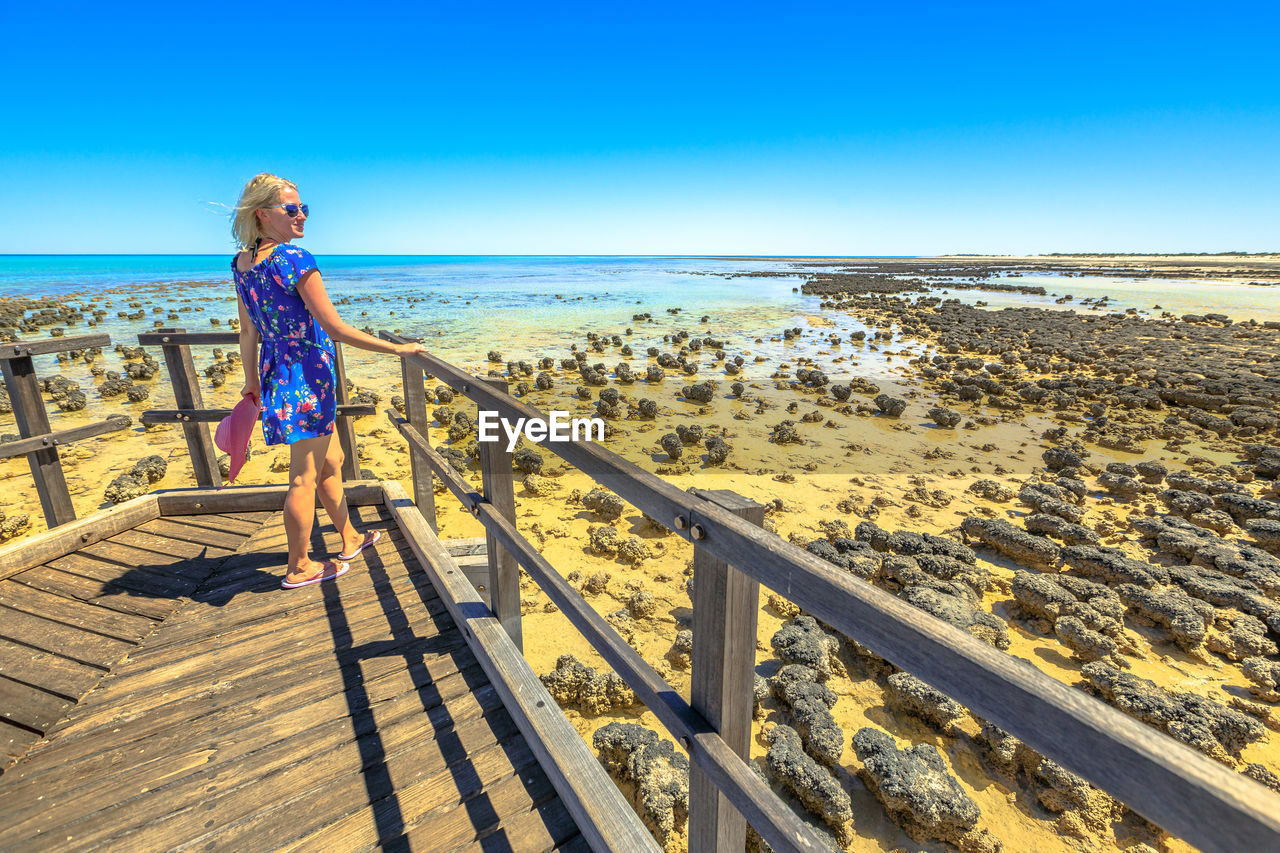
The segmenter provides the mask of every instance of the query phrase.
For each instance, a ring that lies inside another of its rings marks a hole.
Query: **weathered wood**
[[[702,716],[692,709],[664,679],[584,600],[506,518],[492,511],[486,502],[475,503],[479,520],[517,559],[568,619],[636,693],[638,698],[688,750],[691,758],[776,851],[822,851],[823,846],[811,829],[754,774]],[[458,478],[443,474],[447,486],[459,493],[466,486]],[[422,440],[407,424],[402,430],[410,441]],[[448,465],[432,451],[433,464]]]
[[[423,370],[401,359],[405,418],[425,437],[429,423],[426,408],[426,394]],[[438,531],[431,470],[418,458],[418,454],[410,447],[411,475],[414,499],[433,531]]]
[[[43,735],[4,721],[0,718],[0,773],[5,772],[12,763],[25,754],[30,748],[32,744],[40,740]]]
[[[472,648],[542,766],[580,828],[597,850],[655,851],[659,849],[602,767],[529,667],[507,633],[446,552],[402,487],[396,482],[385,482],[387,505]]]
[[[296,742],[288,736],[263,746],[264,733],[241,727],[249,742],[230,734],[223,749],[188,775],[178,776],[132,800],[128,809],[114,808],[108,796],[136,777],[140,784],[166,775],[165,763],[180,766],[181,751],[193,747],[171,733],[172,744],[161,744],[151,750],[159,760],[127,771],[128,775],[116,782],[105,773],[88,775],[84,787],[63,793],[57,803],[37,802],[38,808],[18,811],[12,832],[20,838],[45,827],[73,837],[86,846],[128,832],[152,832],[159,838],[180,836],[174,822],[197,817],[195,809],[215,808],[219,816],[254,808],[249,795],[265,783],[284,788],[298,778],[300,787],[306,787],[320,768],[311,768],[308,755],[300,757]],[[308,748],[323,761],[338,759],[332,770],[359,764],[342,751],[394,754],[409,747],[428,774],[443,760],[442,749],[478,750],[483,744],[508,738],[516,729],[491,686],[474,687],[468,674],[480,672],[477,664],[464,675],[452,675],[431,683],[440,685],[427,709],[413,691],[381,703],[376,724],[365,715],[352,719],[339,712],[324,717],[327,708],[307,705],[285,711],[270,728],[277,736],[291,725],[311,728]],[[198,825],[194,831],[205,831],[208,826]]]
[[[0,674],[10,679],[22,682],[73,701],[82,696],[102,678],[103,673],[101,669],[75,662],[51,652],[36,649],[0,638]]]
[[[10,354],[0,361],[0,369],[3,373],[14,416],[21,438],[40,437],[52,431],[30,355]],[[28,453],[27,457],[47,525],[51,528],[74,521],[75,514],[56,445]],[[12,349],[16,352],[21,348],[16,346]]]
[[[5,677],[0,676],[0,716],[10,722],[42,733],[46,732],[63,717],[65,711],[74,703],[66,698]]]
[[[133,643],[111,638],[12,609],[0,607],[0,636],[37,648],[53,651],[66,658],[103,669],[108,669],[134,647]]]
[[[194,580],[165,573],[161,567],[138,567],[116,563],[109,560],[77,552],[49,561],[49,567],[145,596],[167,600],[173,600],[193,590],[196,584]]]
[[[96,606],[124,613],[131,613],[155,620],[162,619],[172,611],[177,601],[153,598],[114,584],[59,570],[50,566],[38,566],[14,575],[10,580],[41,590],[91,603]]]
[[[117,534],[109,539],[80,549],[85,553],[93,555],[107,555],[110,549],[121,555],[111,559],[136,560],[138,565],[170,565],[170,572],[197,577],[205,577],[211,567],[209,562],[233,553],[234,549],[210,545],[205,545],[142,532],[135,528]],[[173,563],[173,556],[183,557],[182,563]],[[119,548],[126,548],[133,556],[128,556]]]
[[[189,345],[172,343],[162,344],[162,351],[172,386],[177,409],[204,409],[202,397]],[[223,484],[217,461],[217,454],[208,425],[202,423],[183,421],[182,425],[196,482],[200,487],[214,487]],[[158,329],[162,333],[179,333],[186,330],[173,328]]]
[[[342,468],[342,479],[348,483],[360,480],[359,463],[354,427],[351,418],[343,414],[338,414],[335,429],[344,457]],[[334,341],[337,402],[341,408],[349,403],[342,344]],[[373,409],[370,405],[368,414],[373,414]]]
[[[690,707],[705,717],[732,750],[745,761],[750,758],[759,585],[754,579],[695,545],[693,564],[693,641]],[[738,853],[745,848],[747,822],[696,763],[691,766],[688,835],[690,850]],[[764,525],[765,507],[727,490],[698,490],[695,494],[756,525]]]
[[[110,336],[104,332],[78,336],[42,339],[16,342],[0,345],[0,360],[9,360],[25,358],[35,355],[61,352],[110,345]]]
[[[142,424],[198,423],[217,423],[231,414],[233,410],[224,408],[212,409],[197,409],[184,408],[180,409],[148,410],[141,413],[139,419]],[[375,414],[376,410],[372,404],[339,404],[336,410],[338,417],[351,417]]]
[[[76,440],[92,437],[124,429],[129,426],[129,421],[122,418],[110,418],[100,422],[59,430],[38,436],[0,443],[0,459],[13,457],[55,446],[64,445]]]
[[[484,807],[472,815],[466,808],[455,808],[434,816],[411,828],[402,836],[406,849],[435,849],[452,850],[486,836],[505,823],[508,816],[518,816],[549,802],[553,791],[545,775],[535,768],[508,777],[484,790]],[[513,838],[511,850],[518,851]],[[438,843],[440,848],[431,848]]]
[[[216,491],[201,489],[184,489],[160,490],[152,493],[158,502],[159,516],[171,516],[191,514],[278,510],[282,507],[288,484],[265,486],[228,486]],[[383,500],[382,488],[376,480],[343,484],[348,506],[364,506],[381,504]],[[316,506],[322,507],[317,496]]]
[[[63,556],[82,546],[107,538],[160,515],[155,493],[149,493],[36,536],[0,548],[0,580],[24,570]]]
[[[121,613],[77,600],[42,591],[11,580],[0,582],[0,605],[67,625],[122,640],[133,642],[148,634],[154,625],[152,620],[132,614]]]
[[[546,778],[537,768],[535,757],[520,737],[504,744],[490,743],[466,757],[466,769],[442,768],[430,776],[422,774],[411,751],[386,757],[387,777],[405,776],[406,782],[391,790],[389,784],[371,786],[356,773],[327,778],[323,797],[309,791],[300,791],[298,797],[280,804],[279,808],[293,810],[294,816],[287,822],[269,811],[261,811],[247,824],[210,837],[215,846],[233,849],[243,846],[237,839],[249,837],[280,850],[354,850],[395,841],[405,829],[403,816],[446,813],[454,817],[450,828],[473,821],[466,803],[518,774]],[[448,850],[455,846],[449,833],[434,827],[431,844],[421,847],[405,845],[402,849]],[[502,813],[488,797],[489,802],[479,813],[489,820],[476,827],[477,832],[493,828],[512,812]],[[316,803],[316,808],[305,808],[305,816],[296,812],[310,800]],[[552,790],[544,781],[546,792]]]
[[[695,523],[707,533],[699,544],[717,557],[745,570],[767,587],[784,591],[794,603],[903,669],[910,672],[1104,790],[1156,824],[1207,850],[1265,849],[1280,844],[1280,798],[1258,784],[1087,695],[945,623],[708,502],[688,494],[593,442],[538,442],[658,521],[674,528],[676,517],[686,522],[676,532],[688,539]],[[407,357],[478,404],[508,418],[546,417],[539,410],[507,395],[500,395],[461,370],[427,353]],[[403,343],[401,337],[382,330],[382,338]]]
[[[138,340],[140,345],[162,346],[167,345],[192,346],[197,345],[230,346],[239,345],[239,333],[234,331],[228,332],[175,332],[171,330],[156,330],[158,331],[139,333]]]
[[[485,537],[465,537],[446,540],[442,540],[442,544],[450,555],[456,558],[464,556],[483,555],[487,546]]]
[[[486,531],[486,552],[489,568],[489,591],[493,612],[507,631],[517,649],[523,650],[519,580],[519,569],[515,559]],[[483,495],[490,506],[514,524],[515,514],[513,475],[513,455],[501,440],[480,442],[480,457]],[[486,380],[487,384],[496,391],[505,394],[508,384],[503,380]]]
[[[203,524],[194,523],[188,520],[199,516],[180,517],[151,519],[134,527],[135,531],[150,533],[170,539],[205,545],[211,545],[222,548],[236,549],[244,540],[246,535],[211,528]]]

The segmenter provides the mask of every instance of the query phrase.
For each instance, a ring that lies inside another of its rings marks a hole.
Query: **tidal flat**
[[[766,506],[767,529],[1280,792],[1280,258],[1078,256],[1027,258],[681,260],[644,271],[657,283],[634,292],[595,268],[550,293],[531,275],[533,314],[522,318],[518,286],[507,276],[501,301],[376,283],[326,273],[331,295],[348,323],[420,337],[437,355],[477,375],[501,378],[530,406],[606,420],[605,447],[682,488],[730,489]],[[752,757],[778,791],[844,850],[1185,850],[1188,846],[873,653],[825,629],[773,590],[762,590],[757,643],[757,705]],[[129,345],[157,323],[199,331],[233,329],[228,280],[127,282],[47,296],[0,297],[0,335],[15,341],[109,329],[118,348],[37,362],[54,430],[127,414],[131,427],[61,450],[78,515],[139,492],[194,484],[181,429],[136,424],[138,412],[174,406],[160,356]],[[517,526],[644,658],[688,698],[691,546],[541,448],[522,440],[516,448]],[[667,734],[527,577],[521,586],[526,656],[588,743],[609,756],[646,748],[636,725]],[[408,448],[382,410],[402,407],[398,361],[346,348],[352,401],[375,403],[380,414],[355,420],[361,473],[410,486]],[[633,767],[660,777],[671,772],[658,758],[610,767],[666,850],[687,849],[680,786],[662,796]],[[474,405],[429,379],[430,437],[479,488]],[[17,542],[44,529],[28,466],[22,457],[0,461],[0,537]],[[194,347],[206,407],[232,407],[244,377],[235,347]],[[283,482],[289,455],[257,435],[239,483]],[[482,536],[480,525],[439,485],[436,498],[441,539]],[[807,760],[831,778],[820,797],[794,784]],[[0,439],[18,432],[8,411],[0,412]],[[153,477],[119,480],[142,459]],[[890,788],[917,792],[905,801],[886,795]]]

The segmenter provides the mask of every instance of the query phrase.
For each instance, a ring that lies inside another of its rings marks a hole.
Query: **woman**
[[[365,334],[341,320],[329,298],[311,253],[290,243],[302,237],[309,207],[301,203],[295,183],[265,172],[252,178],[243,189],[234,217],[232,232],[242,251],[231,261],[239,305],[241,357],[246,379],[242,392],[263,406],[262,427],[267,445],[290,444],[290,485],[284,501],[284,517],[288,540],[288,570],[281,587],[295,588],[337,578],[348,570],[348,561],[379,540],[382,531],[370,531],[362,536],[350,522],[341,477],[343,451],[334,437],[337,397],[335,340],[372,351],[405,356],[428,351],[420,343],[397,345]],[[341,533],[343,546],[337,558],[316,562],[307,555],[317,491],[335,529]]]

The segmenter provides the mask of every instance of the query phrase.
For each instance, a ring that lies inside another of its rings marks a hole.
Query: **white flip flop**
[[[343,561],[326,560],[325,563],[332,562],[338,566],[337,571],[331,574],[326,572],[322,566],[322,571],[316,576],[300,582],[292,583],[288,582],[287,579],[281,581],[281,588],[286,589],[293,589],[319,583],[325,581],[337,579],[345,574],[349,570],[349,565]]]
[[[365,535],[365,542],[361,545],[350,555],[344,555],[340,554],[336,559],[340,561],[346,561],[354,559],[362,551],[367,547],[374,545],[381,539],[382,534],[381,530],[374,530],[372,540],[368,540],[368,534]]]

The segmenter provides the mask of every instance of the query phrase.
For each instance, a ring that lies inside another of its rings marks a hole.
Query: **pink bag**
[[[259,419],[262,408],[251,396],[245,395],[228,416],[219,423],[215,431],[214,442],[219,449],[229,454],[230,458],[229,482],[234,481],[246,459],[254,425]]]

